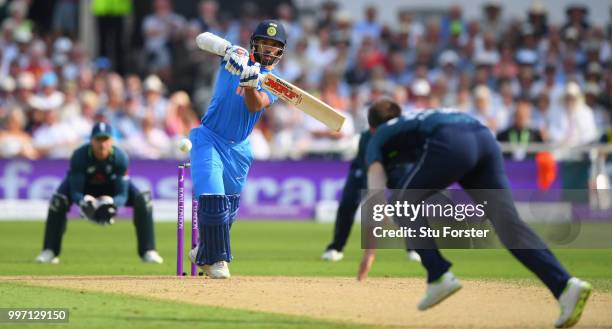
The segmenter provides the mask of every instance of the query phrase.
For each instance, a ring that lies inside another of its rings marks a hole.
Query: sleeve
[[[129,184],[129,177],[127,174],[127,170],[129,161],[127,155],[122,151],[117,151],[117,155],[115,164],[114,168],[115,180],[115,194],[113,197],[116,208],[122,207],[126,203],[128,198]]]
[[[380,132],[372,137],[367,146],[366,153],[366,167],[368,167],[375,162],[382,162],[383,159],[381,147],[382,147],[381,140],[380,136],[381,136]]]
[[[85,171],[86,173],[86,159],[82,155],[81,149],[74,152],[70,161],[70,166],[68,175],[68,179],[70,191],[70,197],[72,201],[76,203],[80,202],[83,198],[86,178]]]

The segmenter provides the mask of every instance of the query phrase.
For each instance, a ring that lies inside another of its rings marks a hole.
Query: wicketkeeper
[[[111,225],[117,209],[123,206],[133,207],[133,219],[137,235],[138,253],[144,262],[161,264],[163,260],[156,250],[155,245],[154,230],[151,197],[149,192],[141,192],[129,179],[127,172],[129,162],[127,154],[122,150],[113,144],[113,130],[107,123],[98,123],[92,128],[91,141],[77,149],[72,155],[68,174],[52,197],[48,212],[45,230],[43,250],[35,260],[40,263],[58,264],[63,235],[66,229],[68,211],[74,202],[79,205],[81,216],[95,223],[102,225]]]

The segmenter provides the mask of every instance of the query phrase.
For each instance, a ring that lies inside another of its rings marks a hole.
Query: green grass
[[[121,295],[30,286],[4,282],[0,282],[0,307],[9,308],[36,307],[69,308],[69,323],[20,323],[0,324],[0,328],[66,328],[144,328],[148,329],[187,328],[337,328],[352,328],[357,325],[352,324],[318,321],[302,317],[238,310],[232,310],[216,307],[193,305]]]
[[[172,275],[175,271],[176,228],[174,223],[156,223],[158,249],[166,261],[163,265],[142,264],[136,254],[134,227],[130,221],[120,221],[113,226],[101,227],[82,220],[69,221],[60,266],[40,265],[32,261],[41,249],[44,222],[0,222],[0,275]],[[243,221],[237,223],[232,230],[232,246],[235,259],[231,266],[232,275],[343,276],[354,276],[361,256],[358,226],[356,226],[345,252],[345,260],[338,263],[327,263],[319,261],[319,257],[331,237],[332,226],[308,222],[287,222]],[[536,282],[532,274],[514,260],[506,250],[444,250],[444,255],[454,263],[453,271],[462,278],[516,279]],[[559,249],[554,252],[573,275],[593,281],[600,288],[612,291],[612,250],[608,249]],[[405,260],[405,253],[399,250],[380,250],[371,276],[386,277],[423,277],[425,272],[420,265]],[[186,260],[185,269],[189,268]]]
[[[134,227],[130,221],[120,221],[111,227],[101,227],[82,220],[69,221],[60,265],[43,265],[34,263],[33,259],[41,251],[44,222],[0,222],[0,303],[0,307],[69,307],[71,312],[70,328],[166,328],[170,327],[293,328],[331,328],[355,326],[347,323],[321,322],[307,318],[193,305],[122,295],[30,286],[2,281],[1,276],[40,275],[173,275],[175,268],[176,228],[174,223],[156,223],[158,249],[167,261],[162,265],[143,264],[136,254]],[[318,259],[332,235],[332,226],[307,222],[253,222],[243,221],[237,223],[232,230],[233,251],[235,259],[231,266],[232,275],[346,276],[354,277],[361,254],[358,225],[345,251],[345,260],[338,263],[325,263]],[[498,280],[516,280],[529,284],[537,284],[537,280],[504,249],[488,250],[443,250],[444,255],[454,263],[453,271],[462,278],[484,278]],[[598,291],[612,291],[612,250],[561,249],[554,251],[572,274],[591,281]],[[420,265],[406,261],[402,250],[379,250],[376,262],[371,275],[375,277],[424,277],[425,272]],[[67,326],[63,324],[52,325],[28,324],[11,325],[0,323],[0,328],[30,328]]]

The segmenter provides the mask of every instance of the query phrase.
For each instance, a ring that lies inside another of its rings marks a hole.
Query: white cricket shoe
[[[419,254],[415,251],[413,250],[409,250],[407,254],[407,259],[410,261],[416,262],[420,263],[421,262],[421,258]]]
[[[324,252],[321,257],[322,260],[332,262],[337,262],[343,259],[343,253],[334,249],[329,249]]]
[[[198,267],[204,271],[205,275],[213,279],[226,279],[231,277],[227,263],[227,262],[223,261],[219,261],[211,265],[203,265]],[[188,254],[190,261],[194,264],[196,264],[197,252],[198,251],[197,247],[190,250]]]
[[[161,264],[163,263],[163,259],[156,250],[150,250],[146,251],[142,258],[142,261],[146,263],[157,264]]]
[[[564,290],[558,300],[561,311],[559,318],[555,322],[555,328],[568,328],[574,326],[579,320],[581,316],[588,298],[592,290],[592,286],[587,282],[574,277],[571,277],[568,281]]]
[[[220,261],[208,266],[204,266],[205,272],[205,274],[209,277],[213,279],[227,279],[231,277],[229,270],[228,263],[224,261]]]
[[[428,284],[427,289],[425,295],[418,304],[417,308],[422,311],[426,310],[436,305],[456,292],[462,288],[460,281],[449,271],[444,274],[437,280],[433,282]]]
[[[35,261],[39,263],[52,264],[59,264],[59,259],[52,250],[48,249],[44,249],[35,259]]]

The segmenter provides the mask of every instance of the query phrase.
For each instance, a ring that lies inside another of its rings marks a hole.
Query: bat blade
[[[294,85],[278,77],[271,73],[267,73],[263,79],[262,83],[262,87],[286,102],[293,105],[297,108],[316,119],[332,130],[336,131],[340,131],[345,121],[345,117],[327,104]]]

